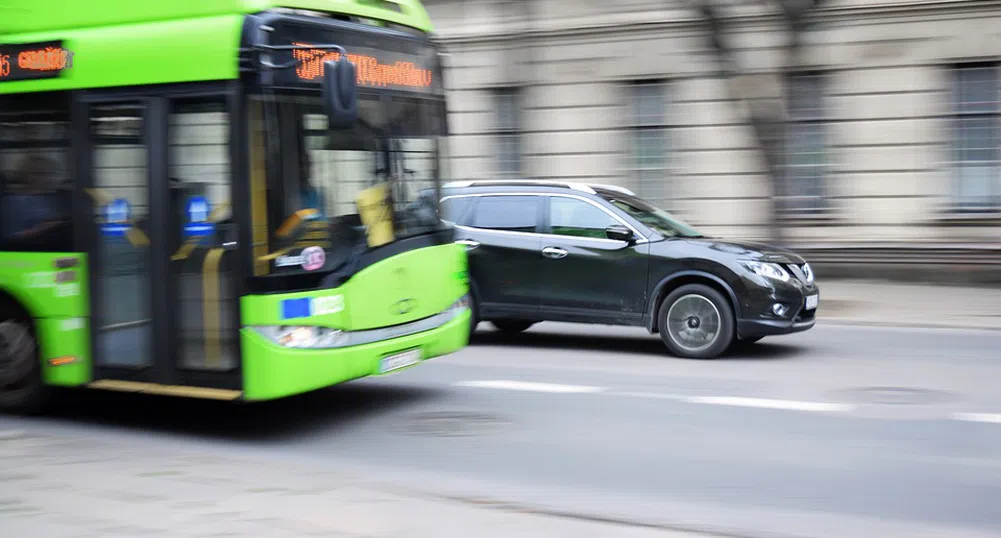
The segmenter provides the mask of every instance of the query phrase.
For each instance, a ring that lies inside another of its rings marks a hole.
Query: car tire
[[[491,320],[491,324],[497,329],[502,332],[513,334],[520,333],[526,330],[535,324],[536,322],[520,320]]]
[[[700,284],[689,284],[680,287],[669,293],[662,302],[658,311],[658,328],[661,339],[670,352],[678,357],[696,359],[715,359],[728,350],[735,339],[735,323],[733,310],[725,296],[718,291],[708,286]],[[669,324],[669,315],[676,318]]]
[[[43,412],[49,399],[49,391],[43,382],[41,368],[38,357],[38,346],[29,324],[23,320],[11,319],[0,320],[0,412],[27,415],[33,415]]]

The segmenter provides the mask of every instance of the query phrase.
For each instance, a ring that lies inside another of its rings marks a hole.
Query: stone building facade
[[[778,220],[789,243],[808,248],[847,248],[860,245],[977,247],[989,250],[1001,240],[1001,74],[1001,0],[835,0],[814,11],[788,101],[789,137],[781,183],[784,203],[780,214],[772,199],[773,185],[743,110],[727,91],[703,21],[688,0],[426,0],[446,52],[446,84],[450,91],[451,171],[454,179],[516,177],[597,182],[626,186],[677,214],[707,234],[770,240]],[[725,7],[728,40],[749,73],[769,74],[781,67],[784,34],[775,8],[758,0],[716,0]]]

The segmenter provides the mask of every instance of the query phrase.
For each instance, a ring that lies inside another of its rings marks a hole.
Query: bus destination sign
[[[58,77],[62,71],[73,66],[73,52],[65,49],[60,41],[18,44],[0,44],[0,82],[41,79]]]
[[[429,92],[433,89],[434,76],[432,70],[420,63],[418,57],[412,56],[405,58],[398,54],[382,51],[352,49],[347,49],[347,57],[357,68],[357,82],[360,87],[422,92]],[[311,48],[311,44],[295,42],[294,45],[305,48],[293,50],[293,56],[299,62],[296,68],[296,75],[300,81],[319,83],[323,74],[325,62],[338,60],[341,53],[334,51],[327,51]]]
[[[393,32],[341,27],[335,24],[310,24],[299,21],[281,20],[270,23],[274,28],[271,42],[296,48],[277,54],[279,63],[294,59],[296,67],[274,72],[270,84],[287,87],[319,87],[322,82],[325,62],[339,60],[340,52],[324,49],[323,45],[335,44],[343,48],[349,60],[356,66],[358,86],[360,90],[387,90],[413,94],[440,95],[443,91],[437,55],[433,46],[424,39]]]

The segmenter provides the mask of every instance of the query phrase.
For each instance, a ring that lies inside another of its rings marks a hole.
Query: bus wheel
[[[35,414],[42,411],[47,400],[48,392],[43,382],[38,357],[36,341],[27,322],[14,319],[0,320],[0,411],[21,414]]]

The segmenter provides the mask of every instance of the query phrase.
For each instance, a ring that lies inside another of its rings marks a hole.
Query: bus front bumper
[[[244,401],[259,401],[275,399],[302,393],[369,376],[396,372],[429,359],[449,354],[461,349],[467,345],[471,315],[469,308],[464,308],[444,324],[424,331],[347,347],[316,349],[291,348],[280,346],[249,326],[240,330],[243,361]],[[386,371],[387,366],[403,368]]]

